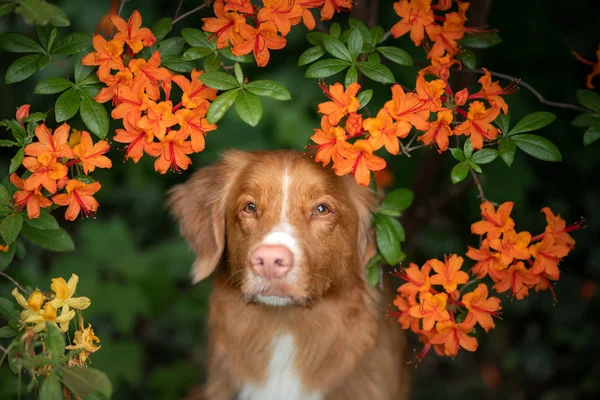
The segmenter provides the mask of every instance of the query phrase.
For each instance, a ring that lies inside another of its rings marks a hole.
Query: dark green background
[[[77,251],[67,254],[46,253],[31,246],[26,261],[13,263],[6,271],[23,284],[49,289],[50,277],[80,275],[78,294],[92,298],[92,305],[84,314],[101,339],[102,349],[92,356],[92,366],[107,372],[115,387],[115,398],[172,399],[204,378],[207,300],[211,282],[191,286],[188,277],[193,258],[165,207],[165,193],[171,186],[186,179],[190,173],[160,175],[154,172],[151,158],[145,156],[140,163],[122,162],[123,144],[112,143],[113,169],[94,171],[94,177],[102,183],[97,218],[60,223],[74,235]],[[473,354],[462,351],[455,360],[430,354],[418,368],[407,367],[414,376],[414,399],[453,398],[568,399],[596,397],[600,393],[599,328],[599,295],[581,296],[583,283],[596,287],[600,273],[598,160],[598,143],[583,149],[583,130],[569,125],[576,112],[544,107],[523,87],[518,94],[508,97],[513,123],[530,112],[546,110],[557,114],[557,121],[539,133],[553,141],[562,150],[563,163],[544,163],[519,152],[510,170],[499,159],[484,168],[483,184],[487,197],[498,202],[515,200],[514,217],[518,229],[540,234],[546,223],[539,210],[547,205],[573,223],[584,215],[588,229],[573,234],[578,246],[561,265],[562,275],[556,287],[558,302],[554,305],[550,293],[535,294],[520,302],[503,296],[503,318],[489,334],[479,334],[480,349]],[[524,79],[551,100],[575,103],[575,92],[583,87],[590,67],[581,64],[570,55],[568,44],[591,60],[600,40],[598,10],[588,0],[556,1],[491,1],[488,25],[498,29],[505,42],[480,54],[478,65]],[[447,152],[441,156],[428,148],[412,156],[389,159],[398,186],[416,189],[417,200],[404,218],[408,239],[408,260],[421,264],[430,258],[456,252],[464,254],[466,244],[476,246],[479,239],[469,234],[469,225],[479,218],[475,187],[469,183],[452,188],[448,173],[455,162]],[[251,80],[263,78],[283,82],[294,97],[290,102],[264,101],[265,115],[256,129],[244,125],[233,111],[228,113],[215,132],[208,134],[206,151],[192,156],[194,168],[212,163],[224,149],[304,148],[319,120],[315,110],[323,98],[315,81],[303,79],[304,69],[296,66],[297,58],[307,46],[304,27],[294,27],[284,50],[273,52],[268,68],[244,67]],[[25,82],[1,86],[0,117],[10,118],[19,104],[30,103],[33,111],[46,111],[57,96],[32,95],[35,84],[41,79],[65,74],[52,64]],[[92,32],[101,16],[107,12],[110,1],[65,0],[57,2],[70,18],[73,26],[62,31]],[[146,26],[174,13],[178,1],[131,1],[125,5],[124,16],[139,8]],[[425,65],[424,53],[404,38],[385,43],[402,47],[414,56],[417,67],[407,68],[390,65],[398,81],[412,88],[417,69]],[[35,38],[35,29],[25,24],[20,16],[1,17],[0,32],[20,32]],[[0,398],[12,398],[17,388],[16,379],[5,366],[0,371]],[[390,2],[380,1],[379,24],[387,31],[397,20]],[[186,27],[201,27],[200,17],[209,15],[207,9],[178,23],[171,35]],[[389,97],[389,89],[375,83],[375,97],[369,109],[374,110]],[[452,76],[470,84],[471,91],[478,91],[477,75],[459,71]],[[2,52],[0,62],[0,77],[18,56]],[[1,148],[0,177],[7,171],[11,152]],[[13,287],[0,280],[0,293],[6,296]],[[184,1],[183,12],[198,6],[200,1]],[[77,118],[70,122],[74,128],[84,128]]]

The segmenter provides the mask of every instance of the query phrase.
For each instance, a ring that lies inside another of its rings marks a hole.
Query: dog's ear
[[[375,210],[377,202],[373,191],[369,188],[357,185],[354,179],[347,179],[347,185],[350,197],[357,212],[358,227],[357,238],[357,244],[360,266],[365,267],[368,262],[377,252],[375,233],[371,226],[371,213]]]
[[[248,161],[249,153],[234,151],[226,152],[221,161],[211,166],[199,169],[186,183],[175,186],[169,193],[168,204],[173,214],[179,223],[182,234],[190,245],[196,256],[191,273],[193,282],[195,283],[209,276],[215,269],[221,260],[225,246],[225,204],[230,188],[233,184],[238,174]]]

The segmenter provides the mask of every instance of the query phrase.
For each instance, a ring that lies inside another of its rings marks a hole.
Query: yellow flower
[[[69,345],[65,347],[68,350],[74,350],[79,349],[83,350],[78,354],[79,359],[82,364],[88,359],[88,355],[99,350],[101,346],[94,345],[94,342],[100,342],[100,339],[95,335],[91,324],[88,324],[88,327],[84,329],[83,327],[83,323],[81,323],[80,329],[75,332],[74,345]]]
[[[27,300],[25,298],[22,294],[21,295],[16,287],[12,292],[12,294],[16,300],[24,309],[21,313],[20,319],[22,324],[24,324],[24,322],[29,316],[38,314],[42,307],[45,298],[41,291],[37,290],[32,293]]]
[[[70,308],[81,310],[86,309],[91,303],[90,299],[86,297],[73,297],[79,280],[78,275],[73,274],[67,283],[63,278],[56,278],[52,279],[51,288],[55,292],[55,297],[51,302],[52,306],[57,309],[62,307],[61,315],[69,312]],[[61,324],[61,330],[65,332],[68,328],[68,322]]]
[[[60,324],[59,331],[64,332],[68,329],[68,325],[71,319],[73,319],[75,315],[75,311],[71,310],[66,312],[63,310],[60,316],[57,315],[57,309],[49,302],[44,305],[43,310],[40,310],[36,313],[32,313],[22,322],[27,323],[31,323],[35,324],[32,329],[35,332],[39,332],[45,329],[48,323]]]

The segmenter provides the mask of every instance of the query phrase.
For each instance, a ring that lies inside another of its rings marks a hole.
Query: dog
[[[196,257],[191,275],[196,283],[214,273],[214,285],[209,308],[208,375],[202,398],[214,400],[334,400],[357,399],[382,400],[407,398],[409,382],[405,359],[406,342],[398,324],[384,316],[391,297],[386,300],[380,291],[367,285],[364,267],[375,250],[369,216],[376,205],[372,190],[357,185],[350,176],[339,177],[300,152],[283,150],[256,152],[228,151],[217,164],[200,169],[185,183],[174,187],[169,194],[169,205]]]

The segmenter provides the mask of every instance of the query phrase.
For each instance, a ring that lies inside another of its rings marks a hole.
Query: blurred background
[[[243,67],[250,79],[271,79],[285,84],[294,99],[288,102],[263,101],[265,114],[257,128],[247,126],[230,110],[215,132],[208,133],[206,151],[192,156],[193,166],[181,174],[155,174],[152,159],[146,156],[137,164],[122,162],[123,144],[113,143],[110,155],[114,168],[93,172],[103,186],[97,197],[101,205],[96,218],[60,223],[75,237],[76,252],[61,254],[42,251],[30,245],[26,260],[11,265],[6,271],[22,284],[49,289],[50,278],[76,273],[81,278],[77,293],[92,298],[92,305],[84,314],[101,339],[102,349],[91,356],[92,366],[107,372],[115,388],[115,399],[179,399],[190,386],[201,383],[205,377],[207,300],[212,286],[210,281],[191,286],[189,272],[193,258],[165,207],[165,194],[170,187],[187,179],[194,169],[212,163],[224,149],[304,148],[319,121],[315,108],[324,100],[316,81],[303,78],[305,67],[296,67],[298,56],[308,47],[305,28],[298,25],[289,35],[286,49],[273,52],[268,68]],[[599,141],[585,149],[582,144],[583,129],[569,125],[577,112],[543,106],[523,87],[518,94],[505,97],[512,113],[512,124],[530,112],[546,110],[557,114],[557,120],[539,133],[554,142],[562,151],[563,163],[547,163],[534,159],[519,151],[511,169],[499,159],[485,166],[482,181],[486,196],[495,202],[515,201],[513,215],[518,230],[528,230],[534,235],[542,232],[546,222],[539,209],[547,205],[571,223],[585,216],[587,229],[573,233],[577,248],[560,264],[562,275],[556,287],[557,303],[547,291],[516,302],[502,295],[503,318],[489,334],[479,334],[480,347],[476,353],[461,352],[454,360],[429,354],[417,368],[407,367],[414,376],[414,399],[564,399],[597,398],[600,394],[600,319],[600,296],[597,289],[600,276],[600,185]],[[593,62],[600,39],[600,18],[590,1],[505,0],[497,1],[473,0],[469,26],[481,24],[498,29],[504,43],[478,53],[478,65],[520,78],[551,100],[575,104],[575,91],[583,88],[591,66],[580,64],[570,53],[569,46]],[[449,172],[454,163],[449,152],[440,156],[432,149],[423,150],[387,160],[395,177],[394,186],[412,188],[416,193],[415,205],[403,216],[408,239],[405,249],[410,261],[422,264],[428,259],[466,250],[466,245],[478,246],[478,238],[470,234],[469,224],[479,219],[479,202],[472,181],[451,187]],[[44,111],[57,97],[32,94],[36,83],[46,77],[63,75],[57,66],[50,65],[25,82],[1,86],[0,117],[11,118],[19,105],[30,102],[33,111]],[[67,31],[93,32],[100,18],[109,11],[110,0],[57,0],[72,22]],[[141,10],[145,27],[162,17],[174,15],[178,1],[127,1],[122,15],[126,18],[135,9]],[[414,56],[414,69],[389,64],[398,82],[413,88],[416,71],[425,65],[424,52],[406,38],[386,43],[404,48]],[[371,14],[386,31],[398,20],[389,1],[380,0]],[[35,38],[35,29],[13,15],[0,18],[0,32],[21,32]],[[0,399],[16,397],[16,378],[6,366],[0,369]],[[213,11],[204,10],[177,23],[171,35],[186,27],[201,27],[200,19]],[[370,110],[380,107],[389,96],[389,88],[369,83],[375,94]],[[452,76],[476,91],[479,75],[463,71]],[[0,77],[18,55],[3,52],[0,58]],[[12,152],[1,148],[0,179],[4,178]],[[0,293],[6,297],[13,287],[5,280],[0,280]],[[202,2],[185,0],[182,12],[195,8]],[[85,128],[77,118],[69,122],[73,128]]]

